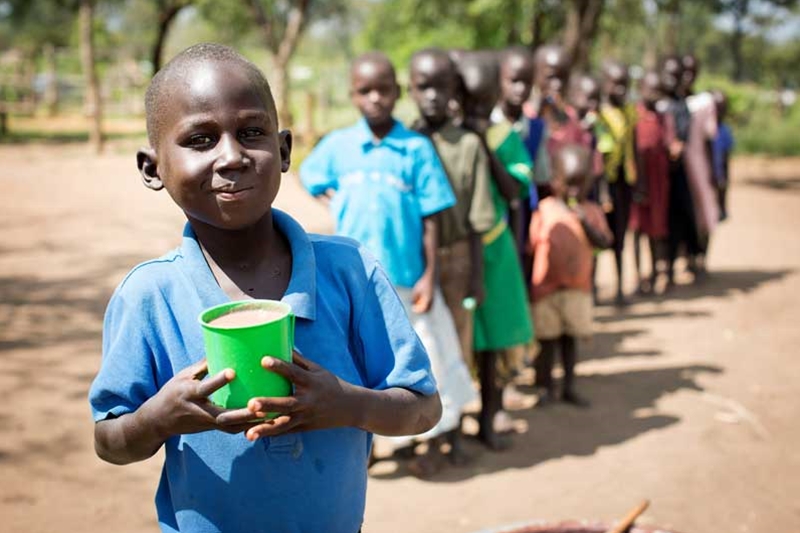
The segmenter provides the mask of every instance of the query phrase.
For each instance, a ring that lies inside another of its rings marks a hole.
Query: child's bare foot
[[[590,407],[590,402],[585,398],[579,395],[573,391],[564,391],[562,395],[562,401],[581,408],[586,408]]]
[[[415,452],[416,444],[412,443],[412,444],[398,448],[393,452],[393,456],[399,459],[409,460],[415,458]]]
[[[616,296],[614,300],[614,305],[619,308],[625,307],[627,304],[627,302],[622,292],[618,291]]]
[[[447,455],[448,460],[452,465],[457,467],[466,466],[472,463],[474,459],[471,455],[467,453],[460,444],[459,445],[453,446],[450,451]]]
[[[474,458],[465,451],[463,444],[463,437],[460,427],[445,434],[445,441],[450,448],[446,451],[446,455],[450,463],[454,466],[464,466],[470,464]]]
[[[440,472],[444,465],[442,455],[438,450],[431,450],[424,454],[414,457],[407,465],[408,470],[416,477],[422,479],[428,479]]]
[[[509,434],[499,434],[493,431],[484,431],[482,427],[477,436],[478,438],[488,449],[496,452],[505,451],[511,447],[511,440]]]
[[[652,281],[645,279],[641,279],[637,287],[637,295],[648,295],[652,293],[654,284]]]
[[[545,390],[539,394],[535,407],[539,408],[546,407],[552,404],[554,400],[554,394],[550,391]]]

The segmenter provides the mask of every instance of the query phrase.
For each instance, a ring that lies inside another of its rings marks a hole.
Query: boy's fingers
[[[206,397],[210,396],[214,392],[234,379],[235,373],[233,369],[228,368],[223,370],[215,375],[201,381],[197,385],[196,391],[199,396]]]
[[[216,415],[215,420],[218,425],[229,427],[241,425],[255,425],[261,421],[253,422],[255,417],[253,412],[247,408],[240,408],[242,409],[222,410]],[[241,429],[244,431],[245,427]]]
[[[299,367],[271,356],[264,356],[261,362],[263,368],[269,371],[274,372],[288,379],[293,383],[304,383],[302,374],[298,369]]]
[[[232,434],[236,434],[245,432],[259,423],[256,422],[250,422],[236,425],[226,425],[220,428],[224,432]]]
[[[207,361],[208,360],[204,359],[187,367],[180,371],[176,376],[181,376],[190,377],[199,380],[206,376],[208,372],[208,366]]]
[[[248,440],[253,441],[259,438],[284,434],[293,430],[299,423],[299,421],[290,416],[283,415],[274,419],[268,420],[251,428],[246,431],[245,435]]]
[[[310,371],[319,368],[319,365],[303,357],[300,353],[295,350],[292,355],[294,364],[295,364],[306,370]]]
[[[254,398],[249,400],[247,408],[251,416],[263,417],[270,413],[277,413],[285,415],[293,413],[298,410],[299,402],[296,397],[292,396],[286,397],[268,397]]]

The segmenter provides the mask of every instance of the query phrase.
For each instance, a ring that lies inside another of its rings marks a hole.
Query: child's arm
[[[392,436],[419,434],[431,429],[438,421],[441,415],[441,403],[437,392],[426,396],[398,386],[382,390],[374,390],[354,385],[344,381],[325,369],[294,352],[292,364],[269,356],[261,360],[264,368],[284,376],[294,384],[293,396],[279,398],[273,397],[251,399],[246,409],[226,412],[218,417],[220,422],[232,425],[240,424],[244,420],[265,416],[271,412],[281,413],[276,418],[265,421],[247,430],[245,435],[251,441],[264,437],[296,432],[339,427],[355,427],[378,434]]]
[[[299,171],[301,183],[312,196],[327,206],[335,193],[338,186],[335,168],[336,143],[335,135],[328,135],[322,139],[301,164]]]
[[[605,249],[610,248],[613,243],[613,236],[610,231],[604,217],[601,212],[595,213],[592,205],[584,205],[578,204],[572,208],[578,217],[589,241],[593,247],[600,249]],[[599,207],[595,210],[599,211]]]
[[[475,300],[476,305],[480,305],[483,301],[485,296],[484,289],[484,276],[483,245],[481,235],[471,230],[469,236],[470,272],[468,295]]]
[[[437,228],[436,220],[434,216],[428,216],[423,219],[423,250],[425,261],[425,269],[422,275],[412,289],[413,310],[418,313],[426,313],[430,310],[433,300],[433,296],[435,283],[436,263],[437,258],[436,251],[438,247]]]
[[[233,433],[244,431],[254,425],[245,419],[235,419],[227,424],[218,424],[217,417],[225,411],[209,402],[208,396],[232,380],[235,374],[232,369],[227,369],[208,379],[201,379],[208,373],[207,364],[204,360],[181,371],[171,379],[153,396],[133,412],[99,421],[95,425],[95,449],[98,456],[108,462],[121,465],[144,460],[154,455],[166,440],[172,436],[218,429]]]
[[[645,166],[642,154],[639,149],[635,128],[634,127],[633,140],[633,151],[635,159],[635,164],[637,180],[634,186],[634,202],[641,204],[647,204],[648,200],[649,191],[648,187],[649,183],[645,171]]]

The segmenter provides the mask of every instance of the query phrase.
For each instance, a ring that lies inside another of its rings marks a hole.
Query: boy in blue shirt
[[[302,183],[313,196],[329,200],[337,234],[353,238],[368,248],[378,259],[397,288],[411,289],[416,309],[424,313],[430,309],[435,285],[436,229],[434,214],[454,206],[455,198],[435,150],[428,138],[407,128],[391,115],[400,92],[393,65],[383,53],[370,52],[356,59],[351,68],[351,99],[363,117],[355,125],[332,132],[322,139],[301,165],[300,176]]]
[[[184,50],[155,76],[145,96],[150,147],[138,151],[137,162],[146,187],[166,190],[188,218],[181,247],[158,259],[141,264],[131,271],[110,299],[104,324],[102,365],[89,394],[95,425],[95,449],[102,459],[119,465],[148,459],[164,445],[166,457],[156,500],[161,531],[333,532],[356,533],[363,520],[371,433],[401,435],[426,431],[437,422],[441,408],[428,359],[382,269],[368,253],[351,240],[307,234],[291,217],[272,208],[282,174],[289,169],[291,137],[288,131],[279,132],[274,102],[267,81],[257,68],[228,47],[206,43]],[[231,368],[208,377],[198,316],[203,309],[234,299],[280,299],[291,305],[296,318],[295,353],[291,364],[265,355],[261,366],[291,379],[295,393],[285,398],[252,398],[245,409],[224,410],[210,403],[209,394],[236,378]],[[275,419],[252,422],[270,412],[280,413]]]
[[[393,118],[392,113],[400,92],[393,65],[383,53],[371,52],[356,58],[351,67],[351,98],[363,118],[353,126],[335,131],[326,136],[304,161],[300,169],[301,182],[312,195],[329,201],[338,234],[355,239],[376,255],[402,300],[413,326],[429,354],[440,389],[444,409],[441,421],[433,431],[417,439],[430,439],[455,428],[459,422],[460,407],[474,395],[471,379],[463,363],[458,337],[453,320],[437,285],[437,224],[435,215],[454,206],[455,197],[435,149],[428,137],[407,128]],[[402,438],[381,442],[394,449],[410,446],[414,438]]]
[[[721,221],[728,218],[727,204],[727,194],[729,183],[729,167],[730,157],[735,144],[731,128],[726,124],[727,108],[727,96],[720,90],[712,90],[711,94],[716,108],[717,126],[717,134],[713,142],[712,163],[713,176],[716,187]]]

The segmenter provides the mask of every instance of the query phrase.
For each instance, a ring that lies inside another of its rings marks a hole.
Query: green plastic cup
[[[213,393],[210,400],[218,406],[228,409],[245,408],[252,397],[282,397],[291,395],[292,383],[284,377],[261,367],[261,359],[268,355],[291,363],[294,343],[294,332],[295,318],[289,305],[279,301],[267,300],[247,300],[230,302],[207,309],[201,313],[199,319],[203,332],[209,375],[213,375],[227,368],[235,369],[236,375],[233,380]],[[234,319],[235,324],[213,323],[218,319],[229,322]],[[240,313],[243,311],[256,311],[259,315],[255,321],[252,313]]]

